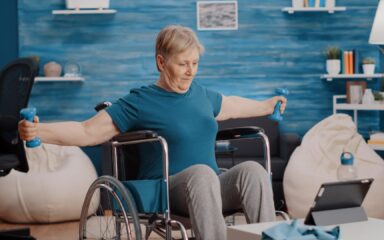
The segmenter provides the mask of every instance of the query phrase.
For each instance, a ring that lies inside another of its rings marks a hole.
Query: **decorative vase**
[[[335,6],[335,0],[326,0],[325,6],[327,7],[325,8],[334,8]]]
[[[364,74],[368,74],[370,75],[374,74],[375,70],[375,64],[363,64],[362,66]]]
[[[61,73],[62,69],[61,65],[56,62],[52,61],[44,65],[44,75],[47,77],[57,77],[61,76]]]
[[[372,90],[373,89],[365,89],[364,94],[362,99],[362,103],[365,104],[373,104],[374,102],[374,96]]]
[[[292,7],[295,8],[303,8],[304,6],[304,0],[292,0]]]
[[[326,64],[326,69],[328,73],[332,75],[336,75],[340,73],[340,60],[338,59],[327,59]]]

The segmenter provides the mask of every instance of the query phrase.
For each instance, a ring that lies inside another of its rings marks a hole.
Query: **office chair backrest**
[[[28,102],[35,76],[38,74],[38,63],[34,60],[30,58],[19,58],[6,66],[0,73],[0,176],[6,176],[13,168],[20,171],[27,172],[29,168],[27,162],[23,143],[18,135],[17,125],[19,120],[19,113],[21,109],[27,107]]]

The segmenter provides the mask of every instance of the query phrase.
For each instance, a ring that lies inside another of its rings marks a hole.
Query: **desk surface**
[[[341,240],[358,240],[365,239],[369,240],[378,239],[384,239],[384,220],[372,218],[369,218],[368,221],[350,223],[344,224],[340,224]],[[262,231],[275,225],[282,222],[266,222],[264,223],[252,224],[232,226],[227,228],[227,240],[260,240]]]

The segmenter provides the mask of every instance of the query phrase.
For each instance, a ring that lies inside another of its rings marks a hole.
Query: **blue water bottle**
[[[358,176],[356,167],[354,165],[354,157],[352,153],[348,152],[343,152],[341,155],[340,160],[340,164],[337,169],[337,177],[339,181],[345,181],[357,179]]]

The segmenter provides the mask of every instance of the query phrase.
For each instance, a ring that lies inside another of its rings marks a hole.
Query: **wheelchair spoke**
[[[80,239],[89,239],[122,240],[141,239],[141,231],[137,215],[136,210],[132,205],[132,201],[126,191],[122,184],[115,179],[111,179],[111,177],[101,177],[93,183],[88,192],[84,202],[80,222],[79,234]],[[97,201],[101,197],[101,201]],[[135,228],[135,232],[131,230]],[[135,225],[135,218],[137,222]]]

